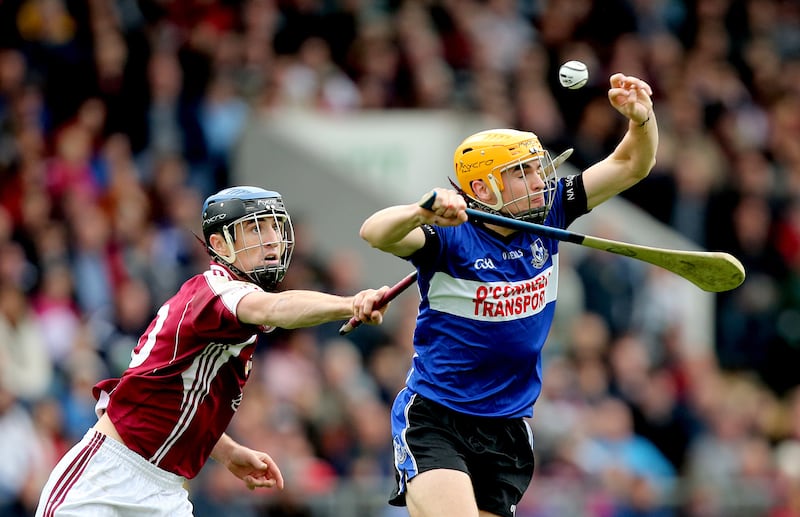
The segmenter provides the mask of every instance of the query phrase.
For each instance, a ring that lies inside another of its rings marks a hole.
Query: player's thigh
[[[75,516],[118,517],[191,517],[193,512],[182,478],[161,470],[117,441],[90,430],[57,464],[43,490],[36,516],[71,517]]]
[[[457,470],[447,469],[434,469],[418,474],[408,482],[406,497],[406,502],[410,517],[478,517],[479,514],[471,480],[468,474]]]

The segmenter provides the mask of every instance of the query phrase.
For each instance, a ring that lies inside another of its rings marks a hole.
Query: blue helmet
[[[285,275],[289,265],[294,245],[294,233],[290,217],[279,193],[252,186],[238,186],[225,189],[207,198],[203,204],[202,217],[202,230],[208,250],[215,259],[223,262],[235,272],[245,277],[266,290],[273,290]],[[278,264],[267,264],[255,267],[249,271],[243,271],[234,265],[237,253],[271,243],[262,241],[256,246],[236,248],[236,226],[252,221],[256,221],[262,218],[271,218],[277,233],[280,237],[280,260]],[[214,234],[221,234],[228,244],[231,254],[223,257],[210,246],[210,237]]]

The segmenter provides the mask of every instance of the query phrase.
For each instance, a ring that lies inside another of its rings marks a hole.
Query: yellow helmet
[[[459,186],[466,196],[482,208],[497,212],[513,204],[528,203],[527,207],[503,214],[520,219],[539,223],[543,222],[552,205],[557,185],[556,170],[548,152],[542,146],[538,138],[534,133],[510,129],[492,129],[479,132],[468,137],[457,147],[454,156],[455,175]],[[502,173],[510,168],[519,167],[524,171],[521,165],[537,159],[540,163],[537,173],[545,185],[544,190],[535,192],[527,191],[505,204],[502,195],[504,188]],[[494,192],[497,202],[492,205],[478,200],[472,185],[475,180],[482,180]],[[531,201],[539,195],[543,196],[544,204]]]

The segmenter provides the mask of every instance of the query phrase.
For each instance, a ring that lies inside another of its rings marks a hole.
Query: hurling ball
[[[588,67],[582,62],[573,60],[565,63],[559,68],[559,81],[562,86],[569,89],[581,89],[588,81]]]

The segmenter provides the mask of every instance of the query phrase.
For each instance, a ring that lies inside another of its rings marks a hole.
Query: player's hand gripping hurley
[[[379,301],[374,305],[373,309],[380,309],[395,298],[416,281],[417,276],[417,272],[415,271],[406,276],[400,281],[391,287],[389,289]],[[349,321],[342,325],[339,331],[339,335],[344,335],[352,331],[361,324],[361,321],[353,317]]]
[[[514,219],[473,209],[467,207],[466,212],[470,218],[511,229],[529,232],[547,237],[617,254],[646,262],[674,273],[688,280],[707,292],[721,292],[731,290],[742,284],[745,278],[745,271],[740,261],[730,254],[722,252],[693,251],[666,249],[628,243],[584,235],[553,227]],[[419,204],[422,208],[432,210],[437,193],[432,192],[430,196]]]

